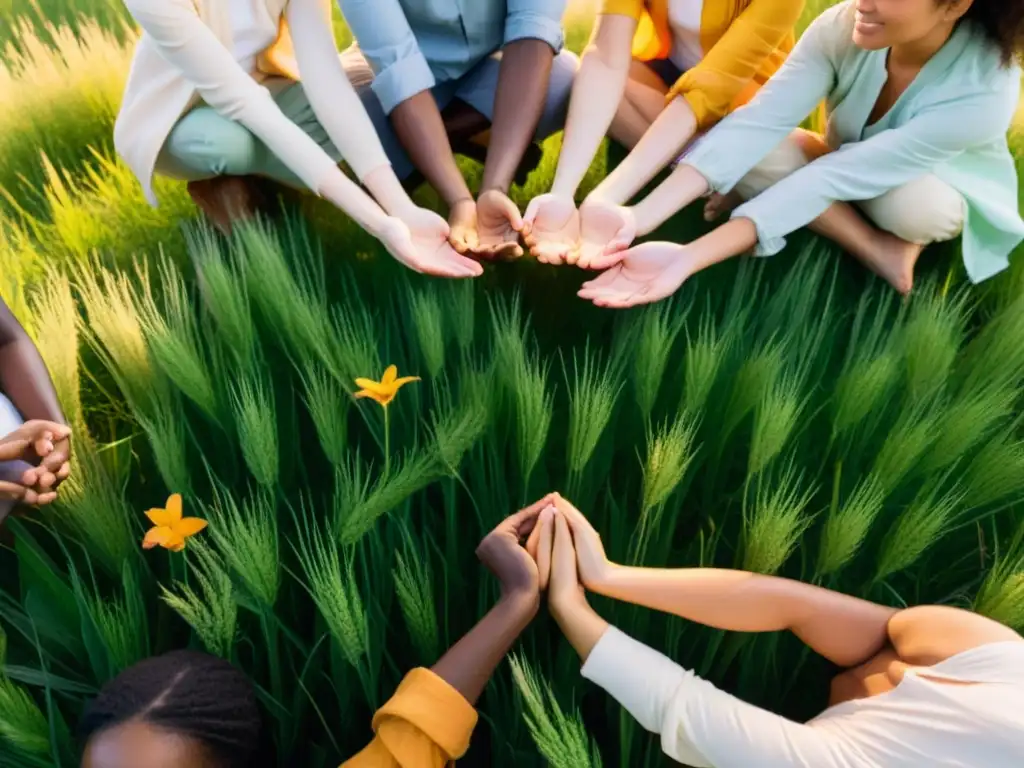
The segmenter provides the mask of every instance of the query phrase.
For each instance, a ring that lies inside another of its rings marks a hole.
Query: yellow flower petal
[[[383,403],[383,399],[387,397],[386,393],[381,393],[365,390],[361,390],[353,395],[358,399],[362,399],[367,398],[375,400],[379,403]]]
[[[181,540],[174,543],[174,544],[167,547],[170,551],[177,552],[184,550],[185,546],[185,539],[181,539]]]
[[[420,381],[420,377],[414,376],[404,377],[396,380],[393,384],[395,390],[406,384],[411,382]]]
[[[181,520],[183,507],[182,502],[182,498],[180,494],[173,494],[167,499],[166,510],[172,517],[173,522]]]
[[[205,529],[208,525],[207,521],[195,517],[191,518],[184,518],[177,523],[173,528],[175,533],[185,538],[195,535]]]
[[[152,522],[154,526],[161,527],[169,527],[176,521],[171,513],[165,509],[159,508],[155,508],[145,512],[146,517]]]
[[[150,529],[145,536],[142,545],[144,549],[151,549],[157,546],[167,546],[167,542],[173,539],[175,533],[168,527],[160,526]]]
[[[386,370],[383,375],[381,382],[384,385],[390,385],[394,383],[397,376],[397,366],[391,364]]]
[[[355,379],[355,384],[363,390],[383,394],[390,388],[381,383],[369,379],[361,378]]]

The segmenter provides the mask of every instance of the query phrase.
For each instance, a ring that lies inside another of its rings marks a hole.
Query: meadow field
[[[84,702],[118,671],[147,656],[188,645],[238,663],[257,684],[283,765],[336,766],[370,738],[370,718],[410,667],[430,664],[490,606],[498,590],[473,557],[476,544],[502,517],[556,488],[591,517],[616,561],[650,565],[736,567],[802,579],[895,606],[934,602],[969,607],[1024,631],[1024,266],[977,287],[966,283],[955,245],[927,252],[913,297],[906,303],[822,240],[801,233],[773,260],[736,261],[695,277],[671,302],[624,313],[597,310],[574,297],[584,274],[525,261],[491,268],[476,282],[439,282],[403,271],[365,234],[330,208],[307,200],[276,224],[251,225],[227,241],[201,226],[181,184],[160,183],[161,207],[150,209],[130,173],[112,154],[111,131],[136,34],[118,3],[105,0],[0,0],[0,105],[0,293],[38,342],[75,432],[75,471],[56,507],[10,522],[0,553],[0,765],[21,768],[77,765],[75,725]],[[481,718],[466,766],[663,766],[661,747],[610,699],[581,678],[576,657],[543,611],[480,701]],[[824,707],[831,669],[791,637],[726,634],[598,598],[594,605],[607,619],[741,697],[798,719]],[[148,509],[162,506],[171,493],[183,494],[186,514],[210,521],[183,553],[141,549]],[[423,379],[402,389],[389,411],[352,397],[355,377],[378,378],[388,364]],[[560,138],[551,138],[541,166],[513,196],[522,205],[550,183]],[[666,226],[663,236],[685,242],[703,231],[696,211],[686,211]],[[567,21],[573,48],[586,44],[590,11],[574,6]],[[608,160],[602,151],[587,182],[601,178]],[[828,3],[809,3],[807,21]]]

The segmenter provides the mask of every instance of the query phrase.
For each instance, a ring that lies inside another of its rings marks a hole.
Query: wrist
[[[374,169],[363,178],[363,184],[370,192],[379,205],[390,215],[400,217],[404,216],[417,208],[395,175],[390,165],[383,165]]]
[[[536,589],[520,588],[515,588],[507,590],[503,589],[496,608],[527,623],[531,621],[539,611],[540,605],[540,595]]]

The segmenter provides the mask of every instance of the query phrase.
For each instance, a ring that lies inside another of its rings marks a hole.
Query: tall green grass
[[[1024,269],[973,290],[947,279],[949,257],[928,258],[917,292],[907,306],[821,241],[800,234],[778,259],[725,265],[697,276],[671,302],[625,313],[599,311],[574,298],[583,274],[523,262],[490,270],[477,282],[438,282],[404,273],[351,223],[319,206],[305,207],[307,224],[251,225],[228,242],[188,222],[194,213],[179,185],[164,184],[158,211],[148,208],[126,168],[110,159],[109,133],[128,54],[120,37],[87,20],[41,34],[24,29],[0,68],[0,97],[22,107],[0,115],[1,187],[7,190],[0,227],[0,290],[36,338],[76,432],[76,468],[58,507],[12,525],[15,544],[0,553],[0,764],[12,766],[76,766],[71,732],[84,702],[115,673],[141,656],[191,644],[238,663],[256,682],[285,765],[333,766],[366,743],[371,716],[407,669],[434,661],[496,598],[496,586],[473,559],[475,544],[501,518],[552,488],[564,491],[592,518],[617,561],[674,567],[718,564],[799,578],[893,605],[938,601],[973,608],[1024,629],[1024,440],[1019,417],[1024,376]],[[608,698],[582,681],[573,655],[547,616],[541,616],[486,694],[468,765],[661,766],[660,747]],[[600,599],[596,607],[617,625],[755,703],[800,719],[824,707],[829,670],[790,638],[735,637]],[[141,550],[145,509],[162,505],[171,491],[184,494],[187,513],[211,522],[183,553]],[[391,407],[389,441],[378,405],[352,399],[355,376],[377,377],[390,362],[423,380],[402,390]],[[551,183],[559,139],[553,138],[539,170],[514,195],[521,204]],[[702,230],[687,212],[663,233],[682,242]],[[583,20],[569,31],[575,47],[586,37]],[[591,181],[604,171],[603,154],[591,170]]]

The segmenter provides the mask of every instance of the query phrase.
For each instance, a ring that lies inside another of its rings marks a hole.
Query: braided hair
[[[262,719],[253,686],[242,672],[226,661],[208,654],[192,651],[177,651],[145,660],[127,669],[106,685],[86,709],[80,724],[80,736],[84,745],[95,735],[130,721],[139,721],[194,740],[200,744],[219,768],[253,768],[267,759],[263,736]]]

